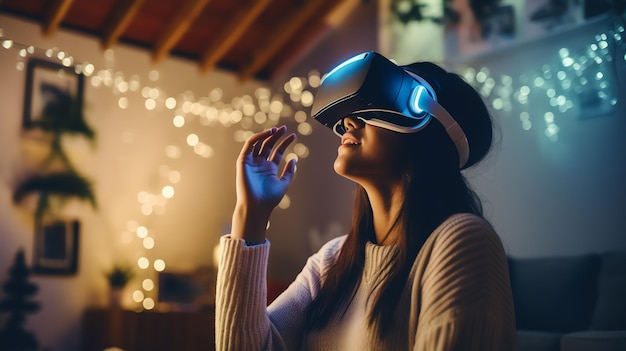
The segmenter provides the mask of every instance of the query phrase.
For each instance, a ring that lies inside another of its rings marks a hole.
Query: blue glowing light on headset
[[[325,79],[338,71],[344,67],[354,62],[364,59],[367,55],[367,53],[363,53],[358,55],[357,55],[344,61],[338,65],[328,73],[322,78],[321,83],[323,83]]]
[[[422,115],[429,112],[422,108],[421,108],[419,104],[420,102],[421,94],[428,94],[428,93],[423,85],[420,85],[416,88],[415,88],[412,94],[409,107],[415,112],[420,115]]]

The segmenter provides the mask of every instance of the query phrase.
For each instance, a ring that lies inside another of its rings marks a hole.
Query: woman
[[[351,229],[348,235],[331,240],[309,259],[302,271],[285,292],[266,309],[266,272],[269,247],[265,232],[270,213],[284,195],[295,171],[295,161],[289,161],[280,172],[279,167],[284,151],[295,138],[284,126],[255,134],[244,145],[237,162],[237,201],[232,220],[232,232],[221,239],[222,252],[218,272],[216,312],[216,343],[220,350],[515,350],[514,314],[505,253],[498,235],[483,217],[480,201],[467,184],[460,170],[476,164],[488,153],[492,140],[492,127],[489,115],[479,95],[458,76],[447,72],[432,63],[417,63],[399,68],[377,53],[364,53],[348,61],[327,75],[317,93],[313,113],[315,119],[332,128],[342,137],[334,165],[335,172],[357,183]]]

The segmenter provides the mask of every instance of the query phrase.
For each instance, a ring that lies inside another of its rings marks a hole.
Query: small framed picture
[[[37,226],[35,234],[35,243],[33,271],[38,274],[61,275],[71,275],[76,273],[78,269],[78,255],[80,222],[76,220],[51,220],[43,222]]]
[[[84,75],[76,73],[73,66],[67,67],[55,62],[43,60],[38,58],[31,58],[28,62],[27,67],[24,104],[23,127],[29,129],[36,126],[46,118],[58,118],[58,116],[66,115],[71,116],[71,113],[59,113],[59,109],[77,108],[79,112],[82,106],[82,101],[84,86]],[[57,121],[54,125],[60,125]]]

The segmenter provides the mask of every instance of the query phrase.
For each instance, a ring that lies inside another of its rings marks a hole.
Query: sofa
[[[613,251],[604,253],[567,256],[529,258],[509,257],[509,269],[515,307],[518,336],[518,351],[626,351],[626,252]]]

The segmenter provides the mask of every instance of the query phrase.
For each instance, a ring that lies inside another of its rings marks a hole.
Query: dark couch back
[[[526,258],[509,258],[509,266],[516,316],[517,328],[523,330],[532,330],[564,333],[588,329],[591,324],[597,295],[597,282],[601,264],[600,256],[595,254],[581,256],[569,257]]]

